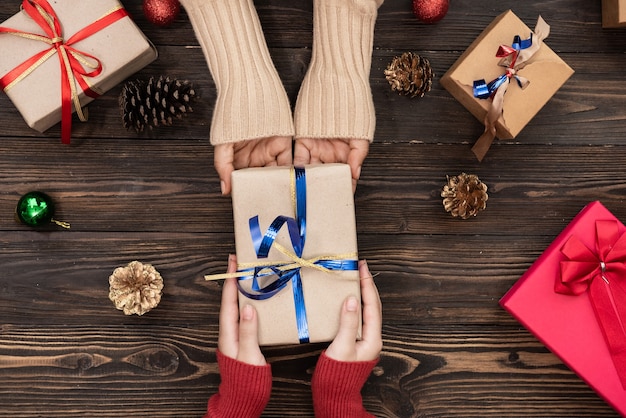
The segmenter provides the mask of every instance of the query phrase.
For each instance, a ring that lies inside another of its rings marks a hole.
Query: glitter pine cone
[[[443,205],[445,210],[455,217],[459,217],[465,219],[475,216],[481,211],[485,209],[488,198],[487,192],[488,188],[486,184],[482,183],[476,175],[470,174],[462,173],[457,176],[447,176],[447,183],[441,192],[441,197],[443,197]]]
[[[429,60],[413,52],[406,52],[399,56],[395,56],[384,72],[386,78],[390,85],[392,90],[397,92],[402,95],[406,95],[412,98],[417,97],[423,97],[427,92],[431,90],[434,74],[430,64]]]
[[[163,286],[163,280],[159,272],[151,264],[144,264],[138,261],[133,261],[126,266],[116,268],[109,278],[110,290],[109,297],[118,310],[123,310],[126,315],[136,314],[140,316],[146,313],[157,306],[161,299]]]

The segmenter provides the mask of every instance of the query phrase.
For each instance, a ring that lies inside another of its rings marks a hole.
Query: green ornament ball
[[[42,192],[36,191],[32,191],[23,195],[17,203],[16,212],[17,219],[23,224],[34,227],[40,227],[51,223],[53,219],[55,208],[54,203],[50,196]]]
[[[51,197],[44,193],[39,191],[31,191],[22,196],[17,203],[15,214],[18,221],[26,225],[33,227],[40,227],[51,223],[51,222],[64,228],[69,229],[71,224],[53,219],[55,208],[54,202]]]

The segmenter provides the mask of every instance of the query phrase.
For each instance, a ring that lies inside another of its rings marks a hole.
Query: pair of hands
[[[359,269],[362,301],[363,305],[362,312],[363,323],[361,340],[357,340],[357,332],[359,324],[359,308],[357,299],[349,296],[344,302],[341,313],[339,330],[335,338],[326,350],[326,355],[332,359],[345,362],[369,361],[377,359],[382,349],[382,308],[380,298],[372,276],[365,261],[359,261]],[[253,365],[260,366],[265,365],[266,361],[258,344],[258,326],[256,310],[250,305],[245,305],[240,312],[238,302],[238,292],[236,278],[230,278],[225,281],[223,288],[219,322],[218,349],[225,355],[242,362]],[[228,272],[236,272],[236,256],[230,255],[228,262]]]
[[[369,151],[369,141],[364,139],[322,139],[300,138],[296,139],[292,157],[292,137],[270,137],[233,143],[215,145],[214,153],[214,165],[220,178],[222,194],[227,195],[231,193],[231,174],[234,170],[249,167],[280,166],[325,163],[347,163],[351,168],[353,192],[356,188],[356,184],[361,172],[361,167]]]

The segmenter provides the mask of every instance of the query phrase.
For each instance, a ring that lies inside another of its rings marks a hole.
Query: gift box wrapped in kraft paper
[[[602,28],[611,28],[626,27],[626,0],[602,0]]]
[[[350,168],[345,164],[324,164],[301,167],[271,167],[236,170],[232,176],[232,200],[238,269],[243,276],[239,277],[240,293],[240,305],[251,304],[257,309],[259,321],[259,344],[264,345],[292,344],[331,341],[337,333],[342,304],[348,296],[360,297],[355,211]]]
[[[56,0],[23,0],[21,11],[0,24],[0,85],[31,128],[43,132],[62,120],[62,142],[69,143],[71,135],[72,112],[76,112],[83,122],[88,118],[82,107],[156,59],[157,51],[131,19],[118,0],[86,0],[78,1]]]
[[[511,314],[615,409],[622,415],[626,415],[626,227],[598,201],[589,204],[575,217],[500,301],[501,306]]]
[[[516,137],[519,133],[570,77],[574,72],[558,55],[545,44],[544,39],[549,36],[550,26],[539,16],[534,32],[530,30],[512,11],[508,10],[497,17],[480,35],[441,78],[440,84],[480,121],[485,124],[485,131],[471,149],[480,161],[484,158],[495,137],[502,139],[511,139]]]

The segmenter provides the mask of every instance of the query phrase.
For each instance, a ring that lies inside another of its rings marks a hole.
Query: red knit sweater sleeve
[[[248,418],[259,417],[269,401],[272,383],[271,366],[267,364],[263,366],[256,366],[241,362],[223,354],[218,349],[217,357],[221,380],[218,392],[209,399],[207,412],[204,418]]]
[[[379,360],[360,362],[343,362],[332,359],[323,352],[319,359],[312,377],[312,390],[315,418],[374,418],[374,416],[368,413],[363,406],[362,401],[361,390],[373,368]]]

